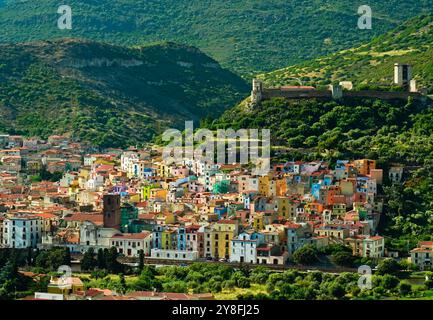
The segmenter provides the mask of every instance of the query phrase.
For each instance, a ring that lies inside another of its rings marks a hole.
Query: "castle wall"
[[[277,88],[275,89],[264,89],[262,94],[262,98],[265,99],[269,99],[277,97],[292,98],[327,98],[331,99],[332,95],[331,91],[319,91],[313,90],[309,91],[305,90],[282,90]]]
[[[410,96],[414,98],[415,99],[420,99],[424,96],[418,93],[404,92],[396,92],[378,91],[374,91],[366,90],[364,91],[350,91],[344,92],[344,97],[349,97],[372,98],[377,98],[385,100],[389,100],[398,99],[407,100]]]
[[[262,99],[269,99],[273,98],[280,97],[291,99],[308,98],[319,98],[332,99],[332,92],[328,90],[324,91],[309,90],[282,90],[278,88],[274,88],[272,89],[263,89],[262,94]],[[423,95],[419,93],[409,92],[395,92],[377,91],[366,90],[362,91],[343,91],[343,97],[356,98],[373,98],[387,100],[407,100],[409,96],[417,100],[423,99]]]

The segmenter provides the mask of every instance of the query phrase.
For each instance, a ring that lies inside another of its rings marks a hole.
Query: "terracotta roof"
[[[237,220],[220,220],[216,222],[219,224],[236,224],[237,222]]]
[[[96,223],[103,223],[103,215],[101,214],[90,214],[78,213],[74,213],[76,214],[71,214],[66,216],[64,219],[66,221],[88,221]]]
[[[37,213],[34,215],[42,218],[45,219],[57,218],[57,216],[53,214],[49,213]]]
[[[100,299],[103,300],[136,300],[132,297],[128,296],[117,296],[109,295],[111,296],[106,296]]]
[[[432,252],[432,248],[415,248],[410,251],[412,254],[412,252],[416,252],[431,253]]]
[[[138,219],[143,220],[153,220],[155,219],[155,215],[153,214],[139,214],[138,217]]]
[[[111,238],[122,239],[134,239],[138,240],[140,239],[144,239],[151,235],[151,233],[149,232],[143,232],[139,233],[130,233],[116,234]]]

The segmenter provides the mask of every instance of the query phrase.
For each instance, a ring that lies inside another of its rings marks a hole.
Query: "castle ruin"
[[[375,98],[387,100],[399,99],[406,99],[409,97],[416,99],[422,99],[426,97],[417,90],[416,80],[412,80],[412,66],[408,64],[402,64],[396,63],[394,69],[394,84],[402,87],[406,89],[405,91],[397,91],[361,90],[353,90],[353,84],[349,81],[342,81],[337,84],[329,85],[327,90],[318,90],[314,87],[310,86],[283,86],[272,88],[265,88],[262,80],[258,79],[253,79],[252,83],[251,100],[251,106],[258,106],[261,101],[277,97],[282,97],[290,99],[310,98],[332,99],[337,100],[346,97],[369,98]]]

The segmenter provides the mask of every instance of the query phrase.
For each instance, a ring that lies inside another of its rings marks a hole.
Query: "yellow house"
[[[259,193],[266,196],[269,196],[270,188],[270,180],[269,176],[263,176],[259,177]]]
[[[274,199],[275,203],[275,208],[277,209],[277,213],[279,217],[283,217],[287,219],[287,218],[291,218],[294,214],[295,213],[291,212],[291,208],[293,211],[293,206],[291,206],[291,202],[290,202],[289,198],[285,197],[278,197]]]
[[[265,226],[264,221],[264,214],[261,212],[255,212],[251,214],[253,219],[252,224],[253,227],[256,231],[263,230]]]
[[[174,229],[167,229],[163,231],[161,237],[161,249],[170,250],[175,250],[176,248],[176,230]]]
[[[352,182],[350,181],[340,181],[339,185],[340,185],[341,190],[341,194],[345,195],[346,196],[352,196],[354,192],[354,186]]]
[[[150,193],[151,189],[159,187],[155,185],[145,185],[147,186],[143,186],[140,190],[142,200],[148,200],[150,197]]]
[[[94,163],[96,164],[109,165],[114,165],[112,166],[116,165],[116,162],[113,160],[108,160],[105,158],[97,158]]]
[[[354,165],[358,171],[358,173],[365,176],[370,174],[371,170],[377,169],[376,168],[376,162],[375,160],[365,159],[359,159],[361,160],[356,160],[354,161]]]
[[[80,189],[79,183],[78,180],[74,180],[71,184],[68,189],[68,195],[71,196],[78,193]]]
[[[287,186],[286,179],[284,178],[282,179],[275,180],[276,188],[276,196],[284,196],[286,194],[287,190]]]
[[[173,212],[166,212],[163,214],[165,218],[165,224],[174,224],[176,222],[176,218]]]
[[[339,239],[344,239],[348,237],[349,237],[349,229],[338,226],[327,225],[320,228],[316,229],[315,233],[316,233],[320,236],[324,236]]]
[[[130,195],[130,197],[129,201],[132,203],[136,203],[140,202],[140,194],[138,193],[136,194]]]
[[[70,277],[62,281],[62,278],[54,278],[52,277],[49,284],[48,283],[47,291],[48,293],[57,294],[69,295],[70,294],[77,294],[83,292],[84,292],[85,288],[83,282],[77,277]]]
[[[37,160],[28,160],[26,164],[29,171],[34,172],[38,172],[41,168],[42,166],[41,161]]]
[[[99,195],[95,192],[84,190],[80,190],[76,195],[76,202],[80,205],[82,206],[87,205],[91,205],[95,206],[96,202],[98,199]]]
[[[166,165],[162,163],[161,162],[158,166],[158,175],[161,177],[168,177],[169,175],[169,166]]]
[[[211,246],[212,256],[216,258],[229,258],[231,250],[231,240],[237,235],[238,229],[238,220],[221,220],[212,225],[211,236]]]
[[[80,188],[84,188],[85,186],[85,184],[88,180],[90,176],[90,170],[85,168],[80,168],[79,172],[78,173],[78,183]]]
[[[346,214],[346,204],[344,203],[334,203],[332,207],[332,214],[336,216],[342,216]]]
[[[149,199],[153,199],[151,200],[157,199],[161,199],[165,200],[168,192],[167,190],[159,188],[152,188],[154,189],[150,189],[150,195]]]
[[[294,218],[296,214],[296,210],[299,205],[299,203],[292,200],[287,197],[276,197],[274,200],[275,206],[278,217],[283,217],[287,219],[292,219]]]

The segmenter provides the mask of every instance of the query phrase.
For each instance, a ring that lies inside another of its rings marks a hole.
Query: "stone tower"
[[[120,195],[116,194],[104,194],[103,197],[103,223],[105,228],[112,228],[119,229],[120,227],[121,216]]]
[[[253,79],[252,84],[251,99],[251,103],[252,105],[256,105],[260,103],[263,97],[263,83],[261,80],[257,79]]]
[[[394,66],[394,84],[405,87],[408,87],[412,78],[412,66],[408,64],[402,64],[396,63]]]

